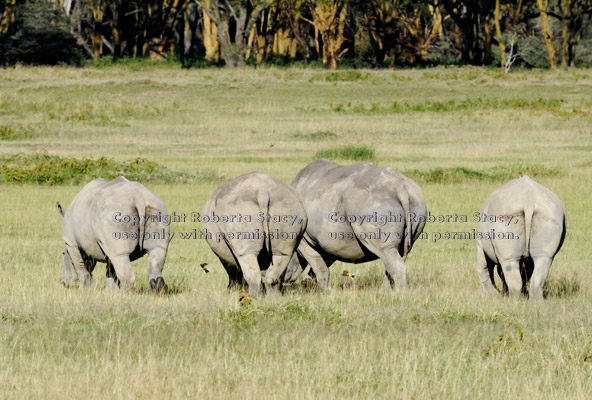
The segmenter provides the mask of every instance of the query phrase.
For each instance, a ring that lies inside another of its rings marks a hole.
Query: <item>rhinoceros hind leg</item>
[[[258,296],[262,294],[261,273],[256,255],[250,254],[237,257],[239,264],[245,279],[248,285],[248,290],[251,295]]]
[[[404,291],[408,289],[406,274],[407,276],[407,268],[405,263],[399,253],[395,250],[391,251],[384,251],[380,257],[384,264],[386,269],[385,279],[383,285],[385,287],[388,279],[389,286],[394,285],[394,289],[397,291]]]
[[[106,277],[106,282],[104,290],[106,292],[115,292],[119,291],[119,286],[117,282],[116,282],[114,278],[108,277],[107,279]]]
[[[491,294],[499,295],[499,291],[494,284],[494,263],[488,262],[482,249],[480,245],[478,245],[477,250],[477,270],[478,276],[484,292]]]
[[[522,291],[524,283],[522,277],[520,269],[520,265],[519,261],[514,259],[510,259],[502,262],[501,266],[506,284],[508,289],[508,293],[510,297],[514,298],[518,298]]]
[[[282,280],[281,277],[285,274],[286,270],[291,259],[291,257],[286,255],[273,255],[273,259],[272,264],[268,269],[266,273],[265,280],[265,284],[267,293],[272,293],[276,294],[280,292]]]
[[[130,261],[128,255],[120,256],[110,257],[112,263],[117,277],[119,281],[120,288],[124,291],[126,291],[132,288],[134,284],[135,280],[135,275]]]
[[[530,287],[529,300],[543,300],[543,290],[550,268],[552,262],[552,258],[544,257],[539,257],[534,260],[534,270],[530,282]]]
[[[157,292],[166,291],[166,285],[162,276],[162,270],[163,270],[166,257],[166,250],[159,247],[148,250],[149,256],[148,267],[148,271],[150,286],[152,290]]]
[[[149,283],[150,285],[151,290],[157,293],[165,293],[168,291],[168,287],[162,277],[159,277],[155,279],[150,279]]]

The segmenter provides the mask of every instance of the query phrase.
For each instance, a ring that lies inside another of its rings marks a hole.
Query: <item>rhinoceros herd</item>
[[[426,221],[427,211],[422,191],[414,181],[393,169],[364,164],[341,166],[325,159],[319,159],[306,166],[289,186],[263,173],[254,172],[242,175],[215,190],[205,204],[201,221],[207,243],[220,260],[228,275],[230,289],[246,287],[254,295],[278,291],[282,284],[294,283],[310,265],[307,279],[316,279],[320,288],[329,289],[329,267],[336,261],[359,263],[380,259],[385,265],[384,288],[399,290],[407,289],[405,259],[422,233]],[[76,196],[67,211],[57,202],[57,210],[63,217],[63,237],[64,241],[62,283],[66,286],[92,286],[92,273],[97,261],[107,263],[106,289],[128,290],[136,279],[130,262],[149,253],[149,284],[153,291],[167,290],[162,273],[170,238],[169,225],[166,220],[167,210],[161,199],[139,183],[119,177],[111,181],[97,179],[87,184]],[[483,234],[477,238],[477,274],[485,292],[499,294],[493,280],[496,266],[503,285],[503,292],[515,298],[525,291],[530,280],[529,299],[542,299],[544,286],[553,258],[562,246],[566,230],[564,205],[554,193],[524,175],[495,190],[484,202],[480,215],[497,216],[478,221],[479,232],[505,232],[505,235]]]

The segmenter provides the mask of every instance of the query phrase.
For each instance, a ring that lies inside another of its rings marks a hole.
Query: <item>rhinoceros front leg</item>
[[[120,283],[118,278],[115,272],[113,265],[109,259],[107,257],[106,274],[106,280],[105,291],[115,291],[119,290],[119,285]]]
[[[148,270],[150,287],[153,291],[158,292],[167,291],[167,286],[162,276],[162,270],[163,270],[166,257],[166,250],[159,247],[148,250],[149,256],[149,265]]]
[[[330,289],[329,280],[330,275],[329,270],[329,266],[333,263],[327,264],[322,256],[315,250],[314,250],[306,240],[302,240],[298,248],[298,251],[310,266],[316,277],[318,285],[322,289]]]
[[[229,278],[229,282],[227,288],[229,291],[236,290],[240,290],[244,288],[245,284],[244,276],[242,272],[238,266],[229,264],[221,259],[220,260],[227,273]]]
[[[66,245],[68,253],[70,258],[79,283],[81,287],[87,288],[91,288],[93,286],[92,277],[84,262],[84,259],[78,248],[79,247]]]
[[[283,277],[283,284],[288,285],[293,284],[300,276],[303,273],[304,269],[303,267],[306,266],[306,260],[299,258],[298,254],[295,250],[289,262]]]
[[[543,300],[543,290],[550,268],[553,259],[546,257],[538,257],[534,259],[534,268],[532,276],[530,282],[530,287],[529,300]]]
[[[491,294],[499,295],[499,290],[495,287],[493,274],[494,270],[494,265],[488,262],[485,255],[481,245],[478,245],[477,250],[477,267],[476,267],[480,283],[481,283],[484,292]]]
[[[290,263],[291,257],[286,255],[273,255],[272,261],[272,265],[268,269],[266,273],[265,280],[266,293],[271,293],[278,294],[281,288],[282,277],[285,273],[289,263]]]

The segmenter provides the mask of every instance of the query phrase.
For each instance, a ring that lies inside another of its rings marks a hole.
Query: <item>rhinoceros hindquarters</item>
[[[485,201],[481,209],[480,216],[479,227],[477,271],[483,290],[490,293],[497,292],[493,280],[493,271],[496,265],[504,287],[510,297],[518,297],[521,293],[526,294],[526,285],[530,279],[529,296],[531,300],[543,299],[543,288],[554,257],[561,247],[565,234],[565,213],[563,205],[558,197],[548,189],[526,176],[510,181],[510,182],[493,192]]]

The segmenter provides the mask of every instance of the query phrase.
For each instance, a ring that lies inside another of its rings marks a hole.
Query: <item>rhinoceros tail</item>
[[[404,244],[404,248],[403,257],[405,257],[409,252],[412,246],[413,234],[411,221],[409,199],[409,195],[407,189],[405,185],[401,185],[401,189],[397,191],[398,198],[403,210],[405,217],[405,225]]]
[[[142,253],[144,249],[143,245],[145,234],[145,227],[147,219],[146,218],[146,211],[147,207],[144,201],[140,199],[136,199],[136,209],[139,219],[139,230],[138,245]]]
[[[265,218],[263,222],[263,228],[265,236],[264,241],[265,248],[270,258],[272,254],[269,222],[268,216],[270,213],[270,199],[269,190],[265,189],[258,191],[257,195],[257,199],[259,208],[264,214]]]
[[[523,254],[525,258],[529,256],[530,252],[530,243],[531,231],[532,219],[534,211],[534,203],[532,199],[528,199],[525,205],[524,210],[524,221],[525,229],[524,254]]]

